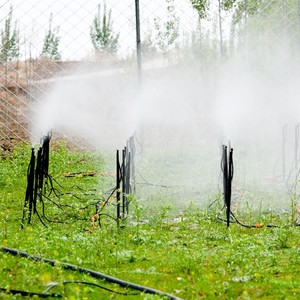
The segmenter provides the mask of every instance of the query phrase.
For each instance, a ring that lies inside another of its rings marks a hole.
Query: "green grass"
[[[191,201],[187,206],[174,204],[171,193],[156,193],[152,191],[151,198],[135,196],[130,204],[130,215],[123,228],[117,228],[115,221],[103,216],[102,227],[93,228],[90,220],[73,221],[69,224],[46,223],[48,227],[44,227],[35,216],[30,224],[22,230],[20,226],[26,186],[26,175],[30,154],[29,146],[21,146],[9,155],[2,154],[0,164],[0,246],[19,249],[30,254],[87,268],[127,281],[157,289],[184,299],[300,299],[300,250],[299,227],[291,226],[289,216],[283,214],[277,215],[259,213],[255,216],[249,208],[239,213],[239,218],[246,222],[256,220],[265,224],[274,223],[281,226],[276,228],[249,229],[233,224],[227,229],[225,224],[216,220],[217,208],[210,210]],[[64,269],[58,264],[54,266],[0,251],[0,288],[15,289],[41,293],[47,289],[47,284],[53,282],[60,283],[49,291],[60,293],[64,299],[160,299],[161,297],[144,294],[132,295],[135,291],[123,288],[81,273]],[[69,151],[64,145],[51,150],[50,159],[50,173],[62,186],[57,189],[79,194],[85,204],[102,197],[102,193],[114,186],[114,178],[110,176],[102,176],[106,170],[110,175],[115,170],[107,169],[108,165],[100,155],[92,152],[83,152]],[[128,293],[130,295],[121,295],[109,292],[94,286],[72,283],[63,286],[62,282],[80,280],[99,284],[114,290]],[[86,177],[66,178],[63,174],[69,172],[84,172],[90,169],[98,173],[99,177]],[[73,204],[77,217],[80,204],[78,199],[66,194],[62,200]],[[0,299],[22,299],[20,295],[14,296],[0,292]],[[111,215],[115,209],[112,205],[106,209]],[[85,216],[92,216],[93,208],[85,212]],[[47,211],[51,216],[51,205]],[[213,199],[217,195],[209,195]]]

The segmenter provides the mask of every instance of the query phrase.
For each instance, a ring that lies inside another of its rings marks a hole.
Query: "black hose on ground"
[[[170,294],[154,289],[133,283],[125,281],[99,272],[74,265],[41,257],[28,254],[25,252],[5,247],[1,247],[1,251],[9,253],[13,255],[19,255],[23,257],[37,261],[48,263],[52,266],[59,265],[63,267],[64,269],[76,271],[87,274],[95,278],[100,278],[112,283],[118,284],[120,286],[125,288],[129,288],[140,291],[144,293],[159,295],[163,297],[167,297],[168,299],[177,300],[182,300],[182,299]]]
[[[1,291],[7,294],[18,295],[20,295],[26,297],[31,297],[36,296],[40,298],[50,298],[48,297],[57,298],[61,298],[63,297],[59,294],[55,293],[51,294],[41,293],[30,292],[22,290],[18,290],[12,289],[8,290],[4,288],[0,288],[0,292]]]

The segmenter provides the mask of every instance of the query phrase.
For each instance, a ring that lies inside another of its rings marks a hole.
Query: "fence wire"
[[[89,70],[118,70],[126,65],[126,69],[136,73],[136,0],[89,0],[69,1],[35,0],[28,1],[16,0],[7,0],[0,3],[0,30],[1,34],[0,47],[0,144],[3,149],[10,149],[21,141],[29,142],[34,122],[32,118],[32,104],[38,101],[42,101],[58,78],[71,76],[72,72],[83,65]],[[237,53],[243,53],[244,57],[248,57],[250,65],[254,58],[251,53],[259,53],[259,62],[262,68],[267,61],[272,61],[272,55],[280,59],[280,64],[292,66],[298,64],[299,30],[299,4],[297,0],[283,0],[279,1],[261,0],[140,0],[139,5],[141,37],[142,69],[164,68],[175,64],[204,71],[218,68],[220,61],[228,60]],[[92,37],[92,28],[97,15],[102,37],[97,49]]]

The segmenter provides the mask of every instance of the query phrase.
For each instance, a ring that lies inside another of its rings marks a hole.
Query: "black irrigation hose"
[[[246,228],[263,228],[261,227],[276,228],[280,226],[277,225],[268,224],[264,225],[262,224],[256,225],[248,225],[243,223],[239,221],[233,213],[232,211],[231,214],[231,215],[234,219],[236,223]]]
[[[126,164],[127,158],[127,148],[125,147],[122,151],[122,188],[122,217],[123,219],[126,214],[127,199],[126,195],[127,187],[126,177],[127,179],[127,162]]]
[[[233,224],[235,223],[242,226],[246,228],[260,228],[264,227],[271,228],[277,228],[281,227],[279,225],[269,224],[263,225],[265,224],[253,225],[249,225],[239,221],[232,211],[230,211],[230,215],[231,217],[229,222],[231,223],[229,224]],[[222,212],[225,207],[225,205],[224,204],[220,212],[218,213],[217,218],[219,221],[226,222],[227,224],[227,219],[224,219],[220,217],[221,212]],[[209,204],[208,208],[211,209],[212,209],[212,205],[216,203],[219,199],[218,198],[214,200],[213,201],[213,202]],[[300,223],[294,223],[294,226],[300,226]],[[234,221],[231,220],[233,219]]]
[[[120,184],[122,179],[121,178],[121,170],[120,163],[119,150],[117,150],[116,153],[116,191],[117,209],[117,213],[116,211],[117,217],[116,215],[117,220],[119,220],[121,215],[120,211]]]
[[[223,206],[221,210],[217,215],[217,219],[223,222],[226,222],[228,228],[230,224],[235,223],[242,226],[246,228],[260,228],[265,226],[269,228],[280,227],[277,225],[269,225],[271,224],[263,225],[264,224],[251,225],[245,224],[238,220],[234,214],[231,209],[231,204],[232,182],[234,170],[233,163],[233,150],[229,145],[229,155],[227,152],[227,146],[223,145],[222,150],[221,170],[223,173],[223,190],[224,202]],[[220,215],[225,208],[226,210],[226,219],[221,218]],[[208,208],[211,209],[212,205],[217,202],[220,198],[216,198],[211,204],[209,204]]]
[[[69,222],[58,220],[50,220],[45,214],[45,204],[43,197],[53,204],[69,217],[71,216],[62,208],[65,207],[73,208],[71,205],[63,205],[54,201],[49,197],[53,194],[58,200],[64,195],[69,195],[79,200],[85,200],[71,192],[62,193],[54,187],[54,182],[63,188],[48,172],[49,168],[49,157],[51,133],[47,134],[49,135],[44,136],[36,155],[34,150],[32,147],[32,155],[27,174],[28,180],[27,189],[25,199],[21,226],[24,228],[25,216],[28,209],[28,224],[30,224],[32,214],[36,214],[43,225],[47,227],[44,221],[69,224]],[[101,213],[103,209],[108,203],[110,199],[116,191],[117,205],[117,216],[116,220],[125,219],[129,212],[129,202],[127,195],[131,193],[132,189],[131,183],[134,179],[134,156],[135,154],[134,135],[127,141],[127,145],[122,151],[122,165],[119,161],[119,151],[117,151],[117,172],[119,176],[117,176],[117,186],[112,189],[112,192],[107,199],[100,204],[101,200],[85,206],[79,210],[83,210],[92,205],[96,206],[96,214],[103,216],[108,215]],[[41,213],[38,212],[37,207],[37,203],[38,199],[41,204],[42,209]],[[122,187],[122,193],[120,190]]]
[[[58,191],[58,190],[54,188],[53,182],[54,182],[58,185],[63,189],[65,188],[55,179],[53,178],[52,177],[50,174],[46,174],[47,178],[49,179],[50,187],[48,195],[48,197],[50,196],[52,192],[53,192],[56,197],[59,198],[62,196],[67,195],[69,195],[76,198],[76,199],[84,201],[85,200],[76,195],[72,192],[67,192],[63,193]],[[76,185],[73,185],[71,188],[71,189],[75,187],[78,189],[83,190],[83,189]],[[95,195],[93,194],[87,194],[89,195],[84,195],[86,196]],[[45,196],[44,193],[43,196]],[[96,190],[95,188],[94,190]]]
[[[260,228],[264,227],[273,228],[277,228],[280,226],[276,225],[269,224],[263,225],[264,224],[254,225],[249,225],[242,222],[237,219],[237,218],[231,210],[230,211],[230,216],[229,223],[232,224],[237,224],[243,226],[241,227],[250,228]],[[221,218],[220,215],[222,211],[225,207],[225,204],[219,213],[218,212],[217,219],[220,221],[228,223],[227,217],[226,219]],[[215,199],[209,206],[210,210],[212,205],[213,204],[219,199]],[[295,226],[300,226],[300,224],[298,225],[295,224]]]
[[[105,200],[101,206],[100,210],[98,212],[98,208],[96,208],[96,213],[100,216],[108,216],[115,220],[117,220],[111,216],[107,214],[102,214],[101,212],[103,209],[107,204],[115,192],[117,188],[113,188],[104,193],[103,195],[110,193],[106,200]],[[42,214],[43,218],[49,222],[55,223],[66,224],[70,224],[74,222],[76,221],[74,220],[73,222],[69,222],[57,220],[52,220],[46,217],[45,212],[45,206],[44,201],[41,200],[42,210]],[[52,200],[50,197],[43,194],[42,196],[46,198],[49,201],[60,209],[62,210],[62,212],[66,214],[69,218],[73,218],[73,216],[70,216],[65,210],[64,212],[63,206],[71,208],[73,207],[71,205],[63,204],[59,204]],[[83,210],[91,206],[98,206],[99,208],[99,201],[100,203],[99,199],[97,202],[94,202],[83,207],[79,208],[79,210]],[[55,190],[54,189],[52,185],[53,184],[52,179],[49,181],[51,186],[51,190]],[[56,197],[60,198],[60,196],[70,193],[62,193],[59,195],[55,194]],[[84,219],[80,219],[83,220],[87,220],[90,218],[86,218]],[[79,220],[79,217],[74,219]],[[48,178],[51,178],[50,174]],[[70,194],[74,196],[71,192]],[[79,199],[81,198],[77,197],[75,197]]]
[[[44,219],[49,222],[56,223],[65,224],[69,224],[73,222],[69,222],[57,220],[52,220],[46,217],[45,212],[45,204],[43,200],[43,198],[45,198],[60,209],[69,217],[71,217],[68,213],[64,211],[63,207],[67,207],[72,208],[72,206],[70,205],[57,203],[50,198],[50,196],[53,192],[56,198],[58,198],[58,199],[62,196],[68,194],[80,200],[82,199],[70,192],[62,193],[61,193],[54,188],[53,182],[57,183],[59,186],[63,188],[54,178],[48,174],[47,174],[45,170],[40,169],[40,173],[43,173],[44,178],[47,178],[50,186],[49,190],[48,195],[46,195],[42,192],[41,188],[37,187],[36,190],[38,190],[39,188],[40,193],[39,197],[42,208],[42,217],[41,217],[36,209],[35,212],[37,215],[42,224],[46,227],[47,227],[45,223],[43,222],[42,218]],[[36,177],[41,178],[41,174]],[[81,208],[81,210],[89,206],[88,204],[88,206]],[[85,219],[83,220],[87,220],[89,219]],[[37,179],[36,182],[38,182]],[[31,163],[30,166],[32,165]]]
[[[106,194],[110,193],[108,197],[105,200],[101,206],[100,211],[102,211],[102,210],[107,204],[115,192],[116,191],[116,187],[113,188],[103,193],[102,196],[103,198]],[[89,204],[85,206],[80,208],[80,210],[82,210],[86,209],[91,206],[95,206],[99,208],[99,204],[101,200],[96,200],[98,201]]]
[[[141,177],[144,182],[145,183],[139,183],[137,184],[142,184],[152,186],[166,188],[176,188],[180,186],[176,185],[178,186],[174,185],[163,185],[155,184],[151,183],[144,178],[138,170],[137,172],[140,177]]]
[[[38,256],[30,255],[25,252],[5,247],[1,247],[1,251],[9,253],[13,255],[19,255],[26,258],[47,263],[52,266],[59,265],[63,267],[64,269],[76,271],[87,274],[95,278],[100,278],[112,283],[118,284],[120,286],[125,288],[129,288],[140,291],[143,293],[145,293],[163,296],[173,300],[180,300],[182,299],[173,295],[154,289],[144,286],[122,280],[105,274],[78,266],[58,261],[55,261],[47,258],[43,258]]]
[[[224,198],[224,202],[226,210],[227,227],[229,227],[230,223],[230,218],[231,208],[230,210],[231,204],[231,190],[233,174],[233,150],[229,145],[229,153],[227,153],[227,146],[223,145],[221,168],[223,172],[223,184]]]
[[[28,223],[30,223],[32,212],[33,198],[34,178],[34,172],[35,160],[34,149],[32,148],[31,154],[31,158],[28,166],[27,175],[27,186],[26,191],[24,204],[22,217],[21,228],[23,228],[24,227],[26,211],[28,204]]]
[[[116,195],[117,219],[119,225],[119,220],[123,219],[123,220],[127,218],[129,211],[129,205],[130,201],[128,199],[127,195],[131,193],[135,188],[132,188],[132,183],[134,179],[134,158],[135,148],[132,136],[128,142],[127,140],[127,145],[122,149],[121,156],[119,150],[116,151],[116,188],[117,192]]]
[[[83,200],[82,198],[71,192],[62,193],[54,187],[54,181],[59,187],[64,188],[48,173],[49,167],[49,147],[51,135],[49,133],[41,142],[41,143],[36,156],[34,148],[32,148],[32,153],[27,172],[27,186],[23,210],[22,217],[21,228],[24,228],[26,216],[29,225],[33,214],[36,214],[38,218],[45,227],[47,227],[44,221],[65,224],[69,224],[70,222],[59,220],[52,220],[45,215],[45,203],[44,198],[46,199],[62,211],[68,218],[73,217],[64,210],[64,207],[72,208],[72,205],[64,205],[54,201],[49,197],[53,194],[59,200],[64,195],[69,195],[74,197],[79,200]],[[117,180],[119,184],[119,190],[115,187],[107,192],[111,192],[108,198],[100,204],[101,200],[93,201],[93,204],[89,204],[81,208],[80,211],[94,204],[96,212],[99,216],[109,216],[109,215],[101,213],[103,209],[109,202],[109,201],[116,191],[116,189],[120,199],[120,183],[122,183],[122,205],[123,217],[125,214],[125,210],[128,215],[128,208],[129,202],[126,195],[131,191],[130,178],[132,168],[130,168],[133,161],[130,154],[135,152],[135,148],[133,138],[127,143],[128,147],[123,149],[123,160],[122,165],[118,164],[116,165],[120,175]],[[120,209],[120,201],[116,201],[119,208],[118,216],[116,219],[110,216],[114,220],[118,220],[121,218]],[[39,201],[41,208],[41,214],[37,209],[37,201]],[[100,217],[99,219],[99,226],[100,224]]]
[[[48,293],[49,291],[50,290],[58,286],[58,285],[75,284],[83,284],[97,287],[102,289],[116,294],[128,296],[129,295],[140,295],[137,293],[127,293],[121,292],[114,290],[111,289],[95,283],[83,281],[77,280],[73,281],[65,281],[61,283],[55,283],[53,284],[44,291],[43,293]]]
[[[37,198],[41,199],[41,195],[43,186],[43,175],[42,156],[42,147],[40,147],[38,151],[36,162],[35,174],[35,178],[34,183],[35,183],[34,188],[34,203],[33,201],[34,209],[34,213],[36,213],[36,210]]]
[[[22,290],[9,289],[9,290],[5,288],[0,288],[0,292],[1,291],[7,294],[18,295],[20,295],[26,297],[31,297],[36,296],[40,298],[51,298],[49,297],[56,298],[62,298],[62,296],[60,294],[56,293],[51,294],[41,293],[30,292]]]

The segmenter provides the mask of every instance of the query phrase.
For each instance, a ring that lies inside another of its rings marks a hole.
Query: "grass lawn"
[[[47,227],[43,226],[36,215],[21,230],[21,221],[27,181],[26,176],[31,151],[28,146],[22,145],[9,154],[1,153],[0,170],[0,246],[24,251],[28,254],[57,261],[53,266],[44,262],[0,251],[0,288],[4,289],[0,294],[0,299],[22,299],[22,296],[9,294],[9,290],[19,290],[37,293],[58,293],[65,299],[164,299],[164,297],[140,292],[136,290],[122,287],[77,271],[65,269],[59,262],[63,262],[89,269],[126,281],[161,291],[182,299],[300,299],[300,249],[299,226],[292,226],[291,216],[286,214],[263,216],[263,223],[275,223],[279,227],[245,228],[233,223],[228,230],[225,224],[216,219],[219,208],[200,207],[192,201],[186,205],[177,206],[168,198],[161,199],[162,195],[151,196],[151,200],[144,198],[139,199],[138,194],[131,197],[130,214],[119,229],[111,217],[102,217],[100,228],[98,223],[93,224],[91,219],[94,212],[93,202],[106,197],[104,193],[115,186],[114,171],[103,156],[89,151],[78,151],[70,150],[65,146],[56,147],[50,151],[50,173],[56,188],[53,192],[60,193],[61,199],[52,194],[51,199],[45,200],[45,215],[52,220],[58,220],[62,223],[44,221]],[[71,172],[86,172],[91,170],[99,176],[86,176],[66,177]],[[107,214],[114,215],[115,207],[112,202],[107,208]],[[246,211],[239,215],[240,219],[247,220],[251,213]],[[60,206],[53,204],[53,198]]]

